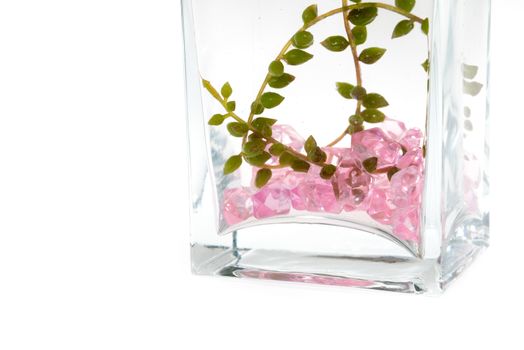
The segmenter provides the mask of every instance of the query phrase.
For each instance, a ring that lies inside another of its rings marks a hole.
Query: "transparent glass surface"
[[[184,25],[191,182],[191,235],[192,265],[194,273],[369,288],[408,292],[440,292],[488,242],[487,173],[488,58],[490,1],[486,0],[353,2],[334,0],[324,1],[315,6],[308,0],[182,0]]]

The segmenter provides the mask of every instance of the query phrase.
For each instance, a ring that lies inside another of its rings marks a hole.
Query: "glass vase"
[[[182,0],[184,26],[190,170],[192,271],[197,274],[290,281],[414,293],[441,292],[488,243],[489,213],[487,203],[488,183],[487,168],[488,148],[487,140],[490,0],[386,0],[382,2],[329,0],[315,4],[308,0]]]

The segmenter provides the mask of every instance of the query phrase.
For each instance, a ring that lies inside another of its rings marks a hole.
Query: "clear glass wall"
[[[485,206],[485,117],[487,113],[487,51],[489,23],[489,1],[423,1],[405,0],[377,2],[325,1],[317,6],[308,1],[244,0],[183,0],[186,58],[189,136],[191,169],[193,270],[198,273],[288,280],[415,292],[439,289],[457,270],[486,241],[487,213]]]

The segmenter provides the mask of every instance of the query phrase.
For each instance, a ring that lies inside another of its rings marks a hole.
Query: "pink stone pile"
[[[421,196],[423,187],[424,161],[422,151],[422,132],[418,129],[407,129],[403,123],[388,118],[380,127],[365,130],[353,135],[350,148],[324,148],[330,163],[337,165],[337,171],[331,180],[324,180],[319,176],[320,168],[312,165],[308,173],[300,173],[287,169],[274,169],[271,181],[260,190],[254,186],[226,189],[223,195],[223,216],[228,225],[235,225],[252,217],[259,219],[286,215],[293,211],[321,212],[335,214],[357,211],[365,212],[379,223],[390,226],[394,235],[401,240],[419,242],[419,237]],[[300,152],[305,140],[288,125],[274,126],[273,136],[279,141]],[[372,175],[362,167],[362,161],[372,157],[378,157],[377,169]],[[387,171],[393,167],[400,169],[388,180]]]

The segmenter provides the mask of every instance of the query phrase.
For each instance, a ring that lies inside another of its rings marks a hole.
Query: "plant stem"
[[[348,21],[349,10],[344,10],[342,14],[344,26],[348,40],[350,46],[355,68],[356,82],[358,86],[362,86],[362,76],[360,63],[358,54],[357,47],[354,36],[351,30],[351,26],[349,20]],[[332,147],[334,146],[344,139],[344,137],[348,134],[347,127],[337,138],[327,145],[327,147]],[[361,110],[361,106],[362,102],[357,100],[357,105],[355,114],[359,114]],[[342,0],[343,7],[348,7],[348,0]]]
[[[202,79],[205,87],[216,100],[227,110],[227,101],[223,98],[220,95],[216,89],[209,81]],[[286,145],[282,144],[285,148],[285,151],[302,160],[315,165],[322,167],[329,163],[323,162],[313,162],[306,156],[290,147]],[[227,116],[232,118],[238,122],[242,123],[247,125],[250,131],[257,132],[257,130],[249,123],[244,120],[235,113],[233,112],[228,112]],[[269,143],[273,144],[277,143],[280,144],[282,143],[270,136],[261,136]],[[286,166],[278,165],[265,165],[258,167],[263,168],[274,169],[283,168]]]
[[[358,56],[357,47],[351,28],[348,18],[349,12],[348,10],[342,12],[343,17],[344,25],[347,36],[349,42],[354,63],[355,67],[356,81],[358,86],[362,86],[362,78],[359,58]],[[348,0],[342,0],[343,7],[348,7]]]
[[[347,6],[347,0],[344,0],[342,7],[331,10],[318,16],[311,21],[303,25],[298,31],[302,31],[311,27],[327,18],[340,13],[344,14],[344,22],[347,23],[347,27],[349,27],[349,22],[345,19],[347,18],[346,13],[354,9],[361,9],[371,7],[381,8],[389,11],[397,13],[419,23],[423,23],[423,19],[419,17],[392,5],[377,2],[361,3]],[[261,97],[265,90],[271,77],[268,72],[259,90],[255,99],[255,102],[259,102]],[[275,59],[276,61],[280,61],[292,44],[292,37],[285,44]],[[356,46],[353,39],[352,51],[357,66],[359,67],[355,69],[360,72],[360,65],[358,60],[358,56],[356,52]],[[338,143],[346,134],[346,129],[344,133],[331,143],[328,146]],[[251,112],[247,120],[248,127],[251,127],[251,123],[254,117],[254,113]],[[361,74],[357,72],[357,85],[361,85]],[[359,111],[361,107],[361,102],[358,102],[357,111]],[[242,144],[246,143],[246,136],[243,137]],[[351,33],[351,31],[346,28],[349,33],[348,36],[350,36],[354,39]]]

